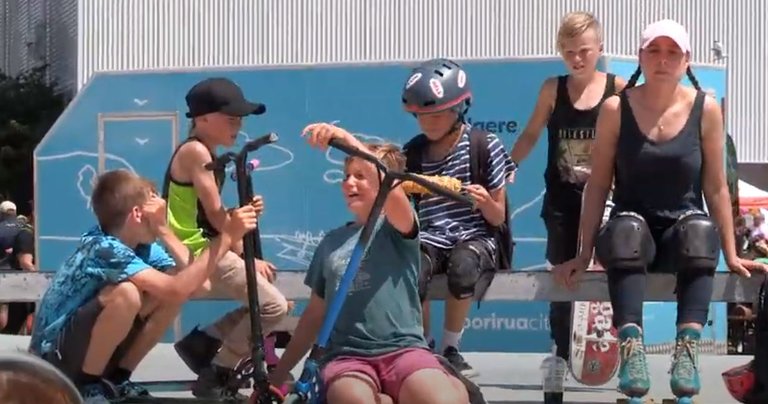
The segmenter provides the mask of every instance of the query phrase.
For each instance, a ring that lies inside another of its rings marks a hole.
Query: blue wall
[[[99,170],[100,159],[105,169],[129,168],[160,183],[174,145],[185,138],[190,125],[184,117],[186,90],[205,77],[224,75],[239,83],[247,96],[268,105],[267,115],[247,118],[238,143],[273,130],[281,136],[278,144],[261,150],[256,156],[262,165],[253,175],[256,192],[266,196],[267,212],[261,223],[265,257],[283,270],[305,270],[323,233],[350,219],[342,201],[339,184],[342,156],[332,150],[328,155],[309,148],[299,134],[304,125],[316,121],[334,121],[354,132],[402,144],[419,131],[414,119],[400,108],[400,90],[409,70],[403,65],[372,65],[299,68],[96,74],[36,149],[36,195],[40,269],[54,271],[76,246],[78,236],[95,222],[88,205],[93,178]],[[559,59],[516,60],[465,63],[474,92],[474,105],[469,114],[473,123],[495,131],[509,150],[531,114],[542,80],[565,72]],[[550,349],[547,302],[520,303],[487,302],[472,311],[463,345],[469,351],[492,351],[542,352]],[[543,137],[519,172],[516,182],[508,187],[517,246],[513,263],[518,271],[543,268],[545,233],[539,215],[546,144]],[[230,303],[189,302],[182,315],[184,332],[199,322],[206,323],[234,305]],[[434,330],[442,330],[442,304],[433,304]],[[227,182],[224,201],[231,207],[235,201],[234,183]],[[612,61],[611,69],[628,78],[631,66]],[[709,79],[724,83],[724,73]],[[707,87],[717,87],[701,75]]]

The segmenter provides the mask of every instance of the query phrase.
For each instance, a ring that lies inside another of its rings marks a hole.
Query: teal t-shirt
[[[374,234],[371,245],[351,286],[331,335],[323,362],[329,361],[336,357],[344,355],[370,357],[384,354],[408,347],[428,347],[423,334],[421,306],[418,293],[418,281],[420,266],[420,249],[418,235],[411,239],[405,237],[382,217]],[[317,295],[330,304],[345,271],[352,252],[359,238],[362,225],[351,224],[333,230],[326,235],[317,247],[304,282]]]

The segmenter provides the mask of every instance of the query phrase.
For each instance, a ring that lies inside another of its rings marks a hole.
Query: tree
[[[44,65],[27,71],[13,77],[0,72],[0,195],[17,203],[20,213],[26,213],[31,208],[25,203],[33,198],[33,151],[68,104],[66,97],[55,90],[55,84],[45,80],[48,66]]]

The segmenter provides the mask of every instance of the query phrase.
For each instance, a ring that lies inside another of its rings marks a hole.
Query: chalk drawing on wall
[[[296,264],[302,265],[304,267],[308,267],[314,254],[315,250],[325,235],[326,234],[322,231],[315,235],[310,231],[297,231],[292,235],[260,235],[263,240],[272,240],[280,244],[282,249],[277,254],[278,257]]]
[[[328,148],[325,154],[326,159],[332,164],[341,168],[333,168],[326,171],[323,175],[324,181],[330,184],[340,183],[344,178],[343,166],[344,160],[347,156],[347,155],[333,148]],[[378,136],[359,133],[353,133],[354,136],[364,143],[391,143],[401,148],[403,146],[395,142]]]
[[[278,144],[269,144],[257,151],[259,164],[253,171],[266,171],[275,170],[286,166],[294,161],[294,155],[291,150]],[[239,151],[242,146],[247,142],[258,137],[254,137],[242,130],[238,132],[236,144],[232,147],[233,151]],[[230,164],[225,169],[229,175],[234,171],[234,165]],[[273,150],[267,154],[266,150]]]
[[[90,209],[90,201],[91,195],[98,173],[93,164],[88,163],[84,163],[78,171],[74,179],[76,188],[79,195],[83,198],[86,209]],[[44,161],[59,160],[85,157],[87,162],[89,159],[99,160],[99,154],[85,151],[72,151],[72,152],[46,156],[38,156],[37,161]],[[130,163],[123,157],[107,153],[105,153],[103,158],[117,163],[124,168],[132,172],[136,173],[136,171]]]

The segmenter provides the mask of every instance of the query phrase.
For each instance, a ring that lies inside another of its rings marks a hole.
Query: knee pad
[[[719,261],[721,241],[717,225],[706,213],[699,211],[691,211],[683,215],[672,227],[670,237],[668,238],[670,255],[675,265],[681,270],[705,271],[714,273]]]
[[[606,223],[598,234],[595,245],[595,252],[597,260],[607,269],[615,268],[635,270],[645,270],[654,260],[656,252],[656,246],[649,228],[642,216],[633,212],[620,212]]]
[[[448,265],[447,272],[448,289],[451,295],[458,299],[464,299],[472,297],[475,291],[475,287],[479,279],[481,271],[481,256],[482,252],[477,250],[476,246],[470,244],[465,247],[452,250]]]

